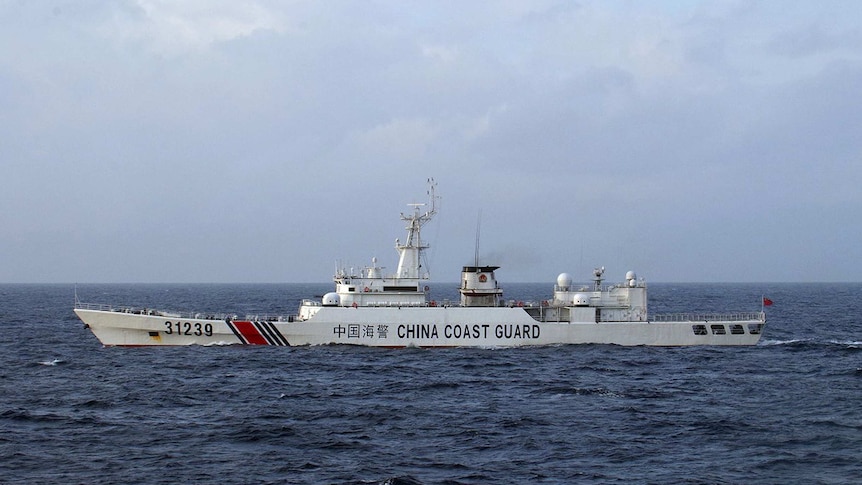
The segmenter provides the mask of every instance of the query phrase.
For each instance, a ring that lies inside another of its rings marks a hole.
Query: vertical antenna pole
[[[476,236],[475,247],[474,260],[474,264],[477,268],[479,265],[479,257],[480,241],[481,219],[481,208],[478,213],[477,222]]]

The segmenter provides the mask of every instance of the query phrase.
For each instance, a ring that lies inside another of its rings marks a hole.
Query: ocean
[[[0,483],[79,484],[158,484],[162,483],[293,484],[701,483],[705,484],[860,483],[862,466],[862,284],[653,284],[649,286],[651,313],[698,311],[760,311],[761,296],[771,298],[764,335],[758,346],[665,348],[582,345],[513,349],[381,349],[341,346],[287,348],[258,346],[131,348],[104,348],[72,313],[75,285],[0,285],[0,469]],[[329,291],[330,284],[208,285],[76,285],[81,301],[132,305],[183,311],[286,314],[294,313],[301,299]],[[507,285],[506,298],[547,299],[553,284]],[[434,284],[435,297],[457,299],[456,284]]]

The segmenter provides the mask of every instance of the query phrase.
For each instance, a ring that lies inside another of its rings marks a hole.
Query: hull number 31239
[[[165,321],[165,334],[189,335],[202,336],[202,335],[211,336],[213,335],[213,327],[211,323],[207,323],[203,324],[199,322],[192,323],[190,322],[178,322]]]

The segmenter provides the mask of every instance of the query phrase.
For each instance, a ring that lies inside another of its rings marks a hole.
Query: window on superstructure
[[[712,334],[715,335],[725,335],[726,333],[726,329],[724,325],[720,324],[714,324],[712,325],[711,326]]]
[[[731,335],[732,334],[737,335],[741,335],[745,333],[744,330],[743,326],[738,324],[734,324],[730,326]]]
[[[694,335],[707,335],[707,330],[705,325],[693,325],[692,327]]]

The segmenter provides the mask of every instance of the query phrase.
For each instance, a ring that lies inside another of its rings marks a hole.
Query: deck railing
[[[213,320],[237,320],[283,322],[293,321],[294,316],[259,314],[247,314],[243,319],[236,314],[201,312],[182,312],[164,311],[145,308],[117,306],[106,304],[75,302],[74,309],[81,309],[141,315],[159,316],[176,319]]]
[[[762,312],[737,312],[735,313],[692,313],[662,314],[652,315],[647,319],[652,322],[687,322],[692,321],[696,322],[739,321],[764,320],[764,316]]]
[[[77,302],[76,300],[74,307],[76,309],[82,309],[102,311],[115,311],[115,306],[106,304],[87,303]]]

